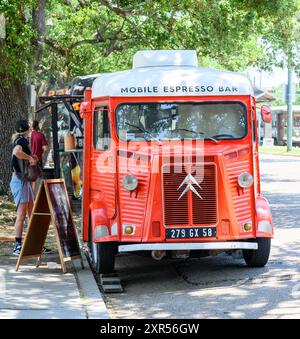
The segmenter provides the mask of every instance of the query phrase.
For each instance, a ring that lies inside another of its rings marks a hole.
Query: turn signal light
[[[248,232],[252,230],[252,223],[251,222],[247,222],[245,223],[244,224],[244,231]]]
[[[128,235],[132,235],[134,232],[134,227],[132,226],[125,226],[124,231],[125,234]]]

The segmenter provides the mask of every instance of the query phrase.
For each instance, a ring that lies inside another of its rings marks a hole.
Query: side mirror
[[[262,120],[266,123],[271,123],[272,121],[272,113],[270,107],[266,106],[262,106],[261,109],[261,114]]]
[[[82,119],[86,119],[91,112],[91,105],[92,93],[92,89],[89,87],[87,87],[84,93],[84,100],[80,105],[80,115]]]
[[[81,102],[80,107],[80,115],[82,119],[85,119],[91,111],[90,104],[90,102],[89,102],[83,101],[85,102]]]

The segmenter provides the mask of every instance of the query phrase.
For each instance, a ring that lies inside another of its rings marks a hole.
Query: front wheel
[[[116,248],[116,244],[111,242],[96,243],[92,242],[94,243],[91,243],[91,259],[93,268],[96,273],[112,273],[114,270],[115,262]]]
[[[243,253],[244,259],[246,263],[249,267],[264,267],[268,262],[270,254],[271,248],[271,239],[269,238],[258,238],[253,240],[253,242],[257,242],[258,246],[258,250],[244,250]]]

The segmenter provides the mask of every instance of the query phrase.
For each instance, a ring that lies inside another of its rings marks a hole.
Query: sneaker
[[[20,255],[22,247],[22,244],[20,243],[16,243],[13,251],[13,255],[18,256]]]
[[[51,254],[52,252],[53,251],[45,247],[43,247],[43,252],[41,253],[48,255],[46,254]]]

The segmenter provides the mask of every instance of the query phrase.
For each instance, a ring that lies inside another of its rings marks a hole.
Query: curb
[[[300,155],[294,154],[290,154],[282,153],[284,154],[275,153],[263,152],[259,152],[260,155],[267,155],[282,156],[296,157],[300,157]]]
[[[76,279],[78,287],[80,293],[81,301],[85,310],[87,319],[111,319],[111,318],[105,304],[102,296],[100,292],[88,262],[84,254],[83,255],[84,271],[82,268],[79,260],[74,261],[73,264]]]

